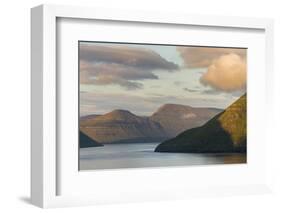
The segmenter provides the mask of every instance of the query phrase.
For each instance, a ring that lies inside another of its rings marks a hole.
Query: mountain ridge
[[[92,138],[102,143],[115,143],[125,142],[125,143],[134,141],[146,141],[151,140],[155,142],[157,141],[161,141],[167,138],[166,134],[160,124],[151,120],[147,118],[137,116],[129,111],[127,110],[112,110],[114,111],[99,116],[95,119],[89,120],[86,122],[80,121],[80,129]]]
[[[150,119],[159,123],[160,123],[170,137],[174,137],[181,132],[185,130],[200,126],[207,122],[211,118],[222,111],[221,109],[215,108],[192,107],[187,105],[171,104],[165,104],[158,108],[158,110],[151,115]]]
[[[119,109],[114,110],[103,115],[94,115],[91,119],[91,115],[88,115],[88,119],[80,119],[80,129],[93,139],[101,143],[122,143],[148,141],[160,142],[174,136],[182,130],[185,130],[192,127],[198,126],[207,121],[208,119],[223,110],[212,108],[197,108],[185,105],[171,104],[165,104],[158,108],[158,110],[150,116],[147,117],[143,116],[138,116],[127,110]]]
[[[190,129],[183,132],[174,138],[166,141],[157,146],[155,150],[157,152],[200,152],[204,153],[209,152],[246,152],[247,135],[246,130],[246,113],[247,107],[246,98],[246,94],[242,96],[223,111],[215,116],[203,125],[202,126]]]

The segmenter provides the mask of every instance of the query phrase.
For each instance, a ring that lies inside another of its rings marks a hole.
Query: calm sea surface
[[[239,154],[235,153],[227,154],[200,154],[178,153],[162,153],[154,152],[155,147],[160,143],[136,143],[134,144],[110,144],[100,147],[86,148],[80,149],[80,170],[108,169],[129,168],[156,167],[176,166],[195,165],[218,164],[246,163],[246,154]]]

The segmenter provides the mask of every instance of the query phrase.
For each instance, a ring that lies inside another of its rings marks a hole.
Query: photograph
[[[169,5],[148,1],[141,4],[109,3],[104,0],[103,4],[71,5],[44,4],[25,7],[30,16],[16,11],[15,16],[5,15],[15,23],[7,22],[11,32],[3,44],[9,48],[3,54],[13,56],[2,73],[10,73],[13,78],[2,76],[5,83],[2,90],[9,99],[1,105],[14,110],[10,113],[6,110],[2,110],[10,121],[3,126],[12,130],[3,140],[3,144],[19,143],[16,149],[2,148],[5,154],[3,160],[8,179],[3,181],[5,198],[15,194],[14,189],[23,191],[17,194],[19,203],[30,208],[30,204],[44,209],[79,208],[91,211],[95,208],[124,213],[138,211],[182,212],[186,209],[205,212],[241,211],[241,205],[244,211],[267,210],[262,212],[274,212],[280,206],[281,186],[276,181],[280,175],[280,141],[281,100],[278,95],[281,91],[281,72],[276,72],[276,52],[280,36],[275,35],[278,31],[276,22],[281,21],[281,14],[276,4],[250,4],[239,0],[232,5],[210,2],[203,7],[201,2],[198,8],[190,2],[181,5],[173,2]],[[23,132],[15,131],[15,121],[22,121],[24,116],[31,125],[17,125],[19,130],[30,128],[25,143],[19,138],[24,136]],[[28,52],[24,51],[24,57],[16,57],[17,45],[28,47]],[[19,37],[16,47],[11,49],[10,34]],[[12,198],[11,202],[5,202],[7,208],[18,207]],[[29,33],[19,33],[15,22]],[[28,26],[23,24],[19,15],[28,19]],[[19,74],[10,71],[12,65],[17,65],[15,69]],[[18,93],[24,90],[28,92],[27,97]],[[25,66],[16,59],[27,61]],[[10,177],[21,177],[19,182]],[[26,77],[26,86],[20,85]],[[7,162],[14,158],[14,165]],[[26,76],[25,67],[31,73]],[[16,90],[12,95],[10,89]],[[22,107],[24,101],[27,107]]]
[[[187,166],[223,164],[247,164],[247,48],[243,47],[196,46],[192,45],[168,44],[155,44],[90,41],[78,41],[79,111],[79,138],[77,142],[79,146],[79,171],[89,170]]]

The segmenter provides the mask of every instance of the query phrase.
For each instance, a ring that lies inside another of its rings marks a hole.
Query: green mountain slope
[[[203,153],[226,152],[246,152],[246,143],[247,139],[246,126],[246,111],[247,107],[246,100],[246,93],[236,101],[225,110],[214,117],[205,124],[203,126],[187,130],[183,132],[174,138],[164,142],[157,146],[155,150],[157,152],[178,152]]]

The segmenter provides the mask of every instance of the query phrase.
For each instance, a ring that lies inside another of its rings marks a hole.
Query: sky
[[[128,110],[137,115],[144,116],[148,116],[152,114],[161,106],[169,103],[187,105],[195,107],[214,107],[224,109],[246,92],[247,50],[239,48],[228,48],[162,45],[113,43],[87,42],[79,42],[79,64],[80,86],[80,116],[95,114],[104,114],[117,109],[123,109]]]

